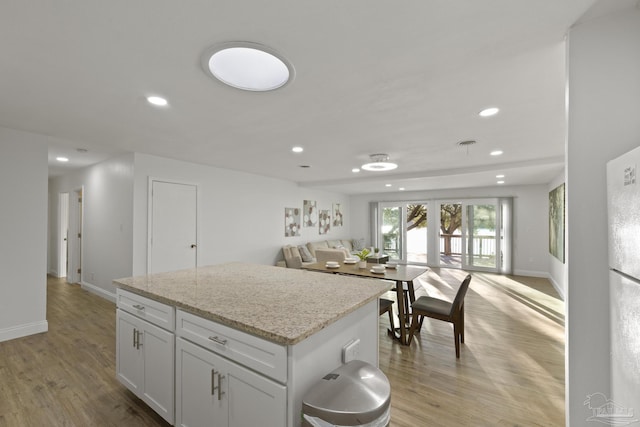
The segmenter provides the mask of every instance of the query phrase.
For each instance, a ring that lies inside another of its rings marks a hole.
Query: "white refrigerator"
[[[639,147],[607,163],[608,235],[611,324],[612,401],[620,407],[635,411],[635,418],[640,417],[640,184],[637,174],[640,163],[640,147]]]

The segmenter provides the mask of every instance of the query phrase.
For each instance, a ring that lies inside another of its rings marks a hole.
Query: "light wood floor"
[[[474,273],[466,301],[466,342],[462,347],[460,360],[455,358],[451,325],[444,322],[425,320],[422,331],[409,348],[387,338],[388,317],[380,317],[380,366],[392,384],[392,427],[451,426],[564,426],[564,305],[547,280],[521,277]],[[48,278],[48,333],[0,343],[0,426],[169,426],[115,379],[115,305],[58,279]],[[459,270],[433,269],[417,281],[417,295],[427,294],[451,300],[465,273]]]

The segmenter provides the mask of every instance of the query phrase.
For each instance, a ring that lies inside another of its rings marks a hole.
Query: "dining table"
[[[415,295],[414,280],[428,271],[427,267],[398,264],[392,267],[387,266],[382,272],[374,272],[373,266],[378,264],[368,263],[366,268],[360,268],[357,263],[346,263],[343,261],[336,266],[330,266],[323,262],[303,265],[302,269],[319,272],[348,275],[393,281],[395,282],[396,298],[398,305],[399,328],[391,331],[393,337],[399,341],[404,345],[408,345],[408,327],[410,314],[408,311],[409,303],[415,302]],[[408,295],[409,301],[406,301],[405,290]]]

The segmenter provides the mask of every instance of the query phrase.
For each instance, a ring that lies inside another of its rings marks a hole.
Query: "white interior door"
[[[148,249],[149,257],[148,267],[149,273],[156,273],[197,267],[197,186],[193,185],[155,180],[151,180],[150,215],[150,236]]]
[[[57,277],[67,277],[68,257],[68,246],[69,224],[69,193],[59,193],[59,210],[58,247],[58,273]]]

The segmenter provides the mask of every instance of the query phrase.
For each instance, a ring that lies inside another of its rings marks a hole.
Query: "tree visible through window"
[[[444,242],[444,246],[443,251],[445,255],[451,255],[452,252],[451,247],[451,238],[454,232],[460,229],[462,224],[462,204],[441,204],[440,209],[440,226],[441,232]]]

